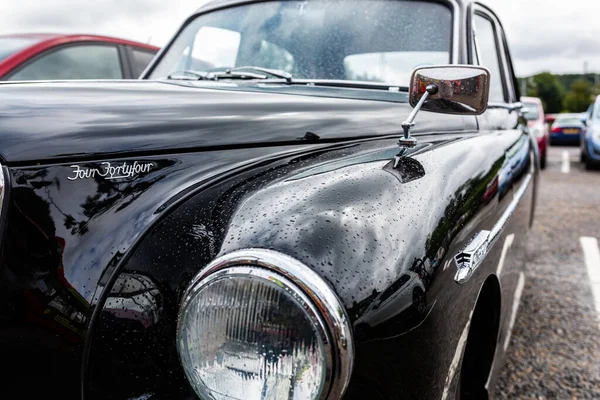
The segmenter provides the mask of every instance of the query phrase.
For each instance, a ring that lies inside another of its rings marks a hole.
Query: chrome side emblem
[[[110,180],[134,177],[142,173],[147,173],[154,167],[154,163],[150,162],[144,163],[138,163],[136,160],[133,164],[125,162],[120,165],[113,165],[109,162],[102,162],[100,168],[84,168],[78,165],[71,165],[73,176],[66,177],[68,180],[87,179],[93,178],[97,176]]]
[[[468,281],[485,257],[488,251],[490,231],[485,230],[478,233],[469,243],[464,249],[455,256],[455,260],[458,270],[455,275],[454,279],[456,283],[463,284]]]

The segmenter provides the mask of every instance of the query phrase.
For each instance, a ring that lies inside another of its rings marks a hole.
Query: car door
[[[94,79],[123,79],[125,75],[118,47],[112,44],[98,43],[79,43],[56,47],[36,56],[6,76],[5,80],[13,81],[34,80]]]
[[[504,147],[504,155],[498,177],[499,206],[502,213],[491,230],[498,235],[495,244],[486,260],[496,266],[494,271],[499,280],[501,289],[501,316],[495,358],[502,357],[510,341],[510,337],[525,280],[523,269],[527,256],[527,239],[533,216],[538,159],[536,142],[530,135],[525,121],[520,118],[519,96],[515,82],[511,59],[503,29],[497,17],[487,8],[476,3],[470,13],[472,33],[472,62],[487,67],[491,72],[490,91],[490,108],[477,119],[482,135],[494,135],[499,138],[498,145]],[[490,376],[495,376],[497,371],[491,371]],[[502,363],[496,363],[495,367],[500,368]],[[491,388],[495,382],[488,382]]]

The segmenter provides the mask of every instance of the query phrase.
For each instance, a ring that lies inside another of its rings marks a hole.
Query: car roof
[[[42,39],[40,40],[52,38],[60,35],[56,34],[48,33],[15,33],[13,34],[2,34],[1,33],[0,38],[29,38]]]
[[[196,10],[195,14],[227,6],[237,5],[260,2],[267,1],[270,0],[212,0],[202,6]],[[466,7],[477,0],[449,0],[447,1],[457,3],[458,7]],[[437,1],[435,0],[422,0],[425,1]],[[485,3],[479,2],[483,5]]]
[[[82,34],[72,33],[68,34],[54,33],[15,33],[11,34],[4,34],[0,35],[0,39],[5,38],[25,38],[38,39],[37,45],[52,41],[60,41],[61,45],[63,43],[82,41],[95,41],[108,42],[145,48],[157,51],[159,48],[152,45],[125,39],[108,36],[89,34]]]

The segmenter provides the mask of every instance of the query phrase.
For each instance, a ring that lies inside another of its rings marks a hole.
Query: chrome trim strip
[[[532,179],[532,173],[528,173],[523,182],[515,194],[513,199],[500,218],[494,226],[491,231],[488,241],[490,244],[489,248],[493,245],[498,238],[520,202]]]
[[[6,185],[5,184],[8,180],[8,175],[5,179],[5,171],[4,167],[0,164],[0,215],[2,214],[2,210],[4,205],[4,200],[6,191],[5,189]]]
[[[523,103],[519,102],[511,103],[507,103],[489,102],[488,104],[488,108],[491,109],[502,109],[507,110],[510,114],[514,111],[518,111],[522,110],[524,106]]]
[[[326,383],[320,399],[337,399],[342,397],[349,384],[354,362],[354,344],[350,322],[342,303],[328,283],[309,267],[294,258],[272,250],[255,248],[235,251],[217,258],[195,276],[190,283],[183,298],[179,313],[178,320],[190,296],[200,285],[205,278],[224,269],[234,267],[261,267],[279,274],[288,279],[294,284],[290,289],[299,295],[305,294],[319,312],[326,325],[331,338],[330,345],[331,362],[327,367],[332,370],[326,374],[331,378]]]
[[[8,209],[11,184],[10,172],[8,168],[0,163],[0,244],[4,243],[4,239],[6,236],[7,229]]]
[[[460,8],[456,0],[446,0],[451,4],[452,8],[453,27],[452,36],[452,57],[451,64],[459,64],[459,57],[460,27]]]
[[[466,247],[454,256],[457,269],[454,279],[457,284],[463,284],[468,281],[485,258],[487,254],[497,240],[515,211],[526,191],[532,179],[532,173],[529,173],[525,178],[507,208],[491,230],[492,231],[483,230],[470,240]]]

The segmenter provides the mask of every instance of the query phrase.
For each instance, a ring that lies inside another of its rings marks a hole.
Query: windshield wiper
[[[212,72],[208,74],[214,79],[229,78],[263,79],[267,78],[266,74],[278,78],[285,79],[287,83],[292,83],[292,75],[286,71],[274,69],[270,69],[256,66],[242,66],[238,67],[225,69],[221,72]],[[264,74],[258,74],[251,72],[242,72],[246,70],[253,70]]]
[[[180,70],[174,72],[167,76],[167,79],[180,80],[207,80],[211,78],[208,73],[191,70]]]
[[[224,68],[211,71],[182,70],[171,73],[167,78],[170,79],[193,80],[211,80],[215,81],[221,79],[267,79],[269,75],[276,78],[285,79],[288,84],[328,87],[336,87],[354,89],[360,89],[383,90],[394,92],[408,92],[409,88],[405,86],[392,85],[380,82],[342,80],[320,79],[293,79],[291,74],[282,70],[272,69],[255,66],[239,66],[241,67]]]
[[[216,80],[223,79],[260,79],[260,80],[269,78],[264,74],[259,74],[251,72],[231,71],[223,71],[221,72],[210,72],[208,75],[208,79]]]

